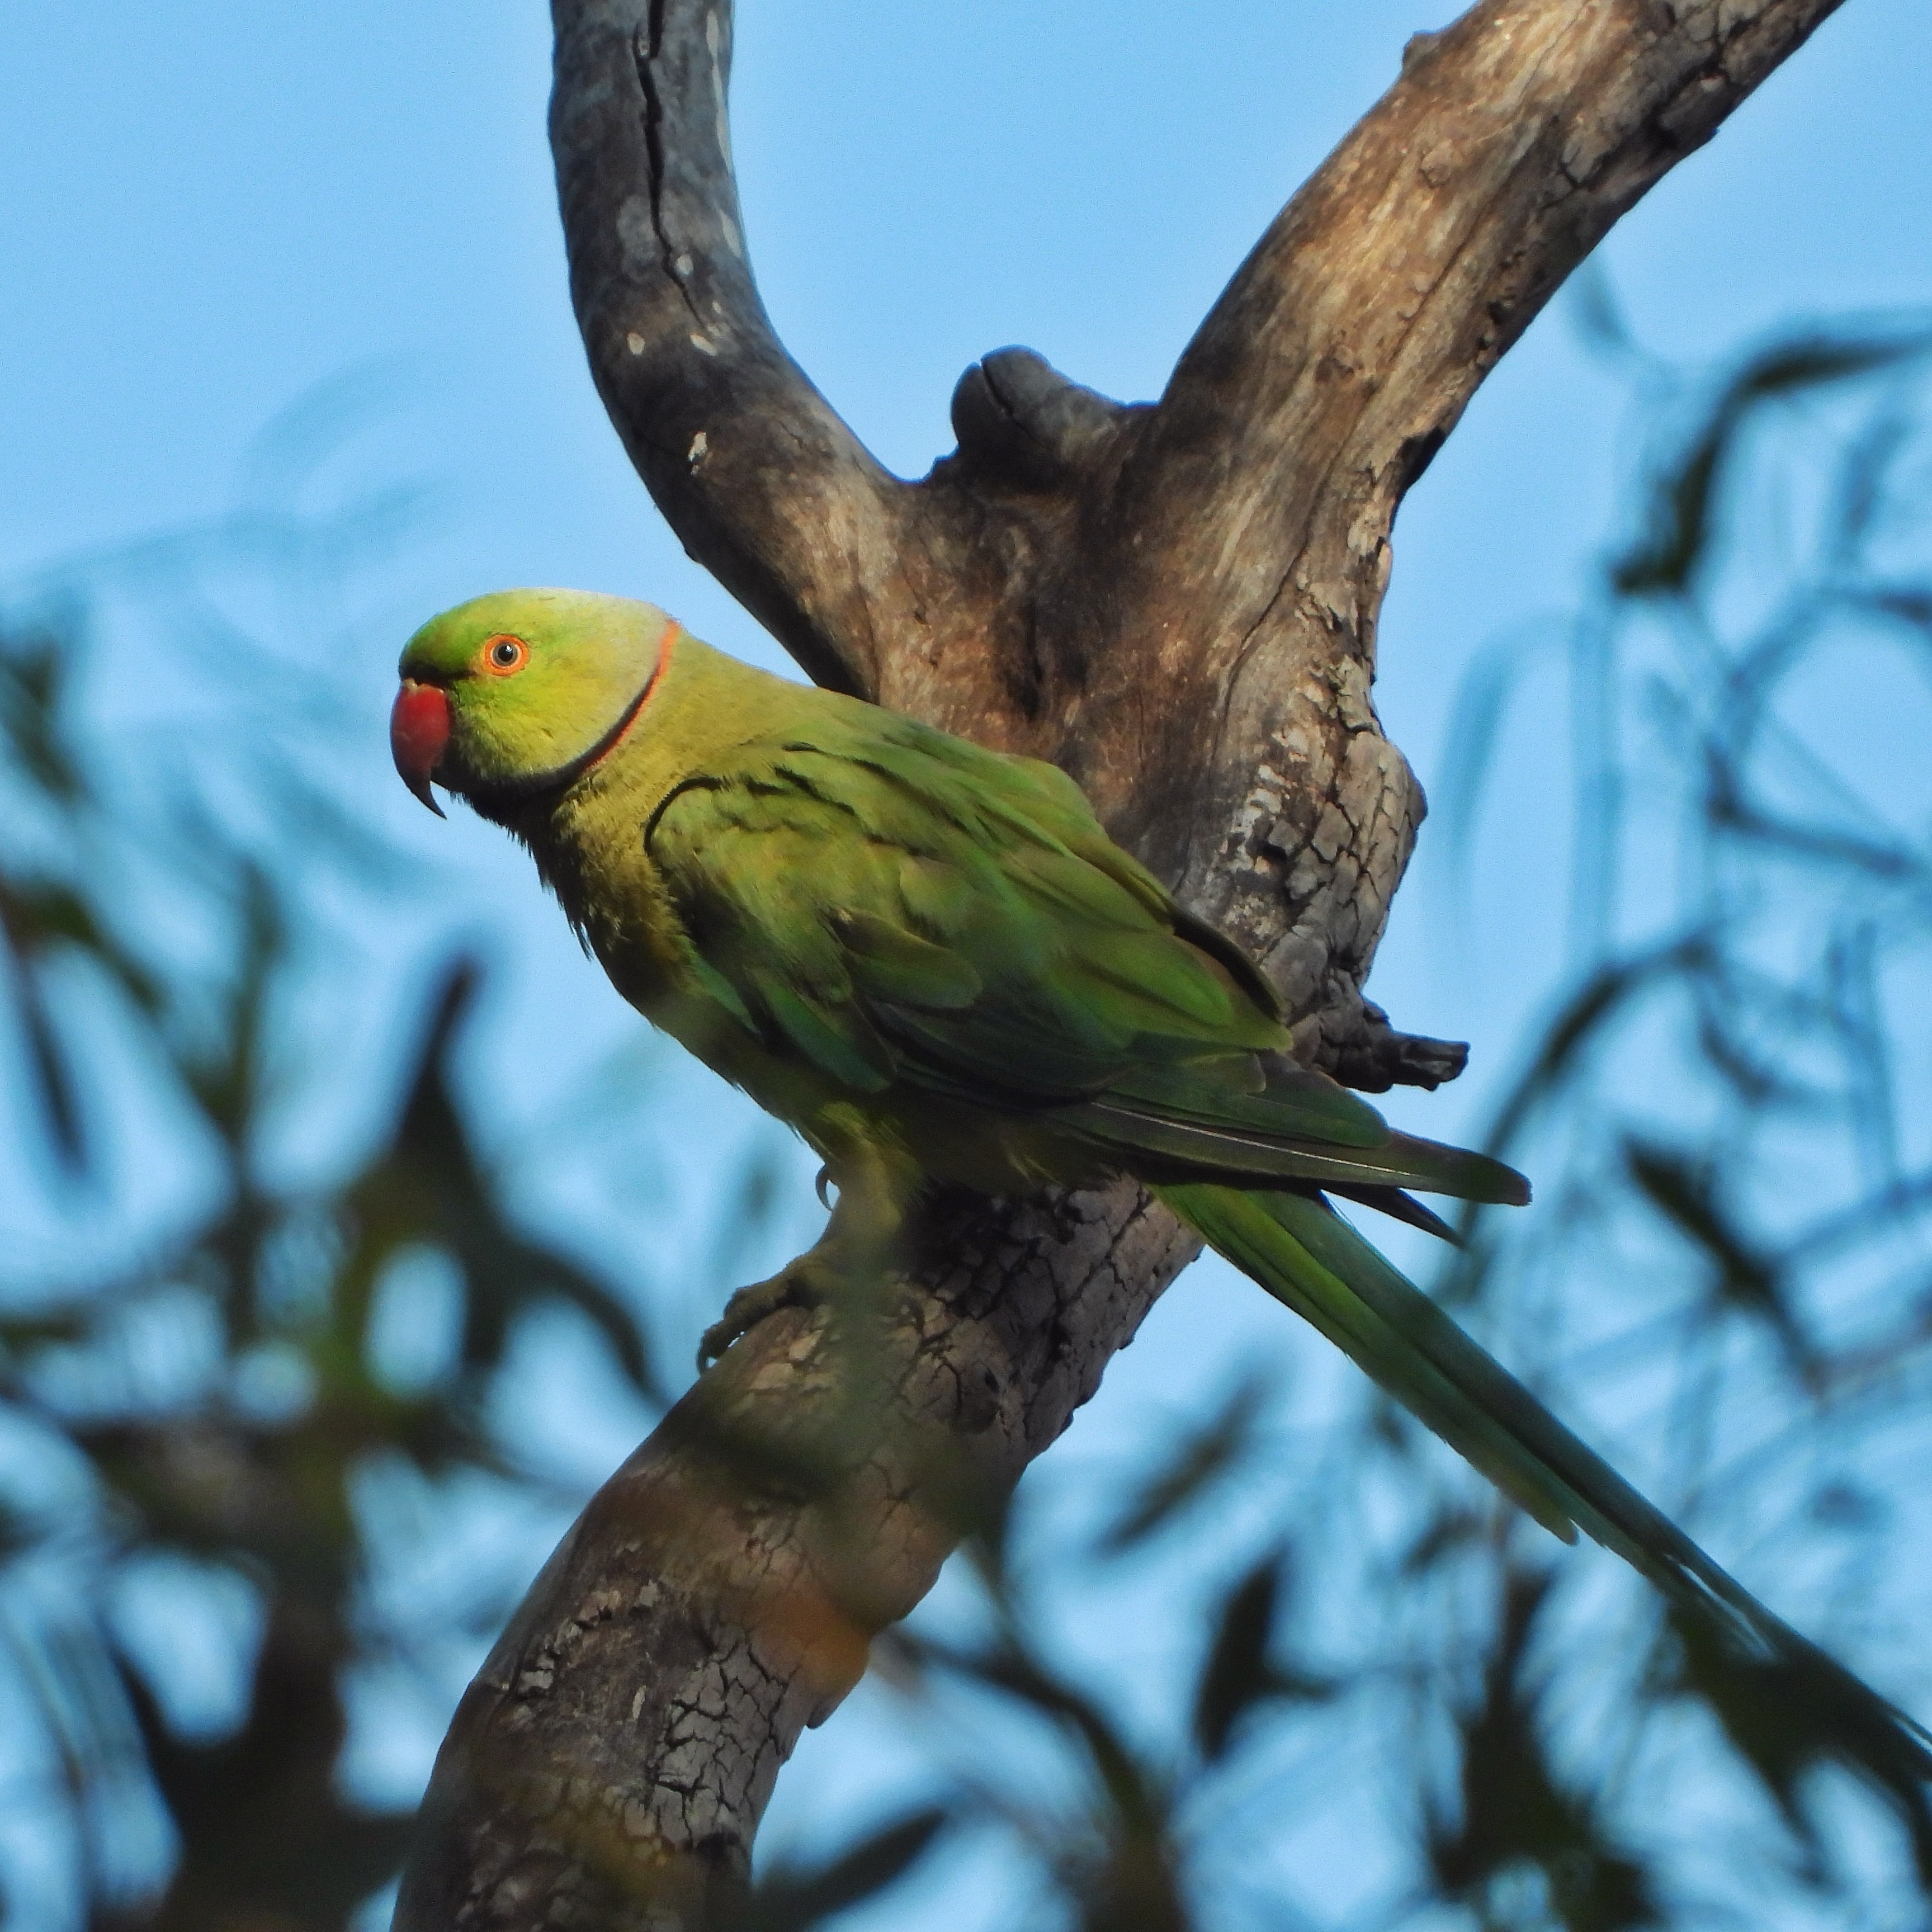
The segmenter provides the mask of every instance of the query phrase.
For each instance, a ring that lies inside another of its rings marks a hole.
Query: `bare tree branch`
[[[1490,0],[1405,51],[1401,77],[1277,219],[1202,327],[1157,406],[1124,408],[1066,381],[1028,350],[1001,350],[966,372],[952,400],[958,448],[916,485],[894,480],[865,451],[778,343],[750,277],[724,122],[731,15],[727,0],[554,0],[557,52],[552,128],[576,306],[598,386],[638,469],[680,537],[820,680],[992,743],[1055,758],[1085,784],[1113,830],[1261,956],[1289,1000],[1305,1055],[1366,1088],[1452,1077],[1461,1048],[1396,1033],[1360,993],[1424,808],[1419,788],[1378,724],[1369,694],[1394,512],[1490,368],[1608,226],[1834,9],[1828,0]],[[825,1715],[861,1671],[868,1636],[919,1600],[953,1540],[1058,1433],[1192,1248],[1171,1220],[1125,1186],[1037,1203],[938,1202],[885,1337],[834,1336],[829,1316],[776,1316],[734,1347],[600,1494],[542,1576],[464,1702],[441,1756],[396,1923],[407,1928],[692,1924],[744,1874],[759,1812],[801,1726]]]
[[[1058,1437],[1195,1244],[1128,1183],[1016,1208],[957,1196],[939,1205],[926,1225],[926,1258],[881,1336],[838,1336],[826,1312],[782,1311],[727,1353],[597,1496],[539,1578],[465,1698],[442,1752],[395,1921],[399,1927],[696,1924],[743,1876],[758,1818],[800,1729],[826,1716],[862,1671],[870,1635],[916,1603],[964,1529],[999,1506],[1029,1461]]]
[[[878,578],[904,544],[912,511],[906,490],[880,467],[811,384],[775,335],[752,277],[730,152],[725,104],[732,34],[730,8],[671,0],[592,0],[556,7],[552,133],[575,307],[599,392],[634,464],[688,549],[777,634],[818,682],[868,694],[878,685],[872,609],[890,594]]]

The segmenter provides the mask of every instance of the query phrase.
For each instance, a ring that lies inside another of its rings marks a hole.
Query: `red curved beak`
[[[438,817],[446,816],[430,789],[430,780],[451,734],[451,714],[447,694],[440,688],[404,680],[392,708],[390,730],[392,752],[397,770],[410,790]]]

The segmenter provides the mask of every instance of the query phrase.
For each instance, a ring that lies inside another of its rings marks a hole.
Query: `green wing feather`
[[[1277,1016],[1221,956],[1240,956],[1223,940],[1214,950],[1176,938],[1177,913],[1156,881],[1105,838],[1075,788],[1052,768],[998,757],[893,719],[849,745],[770,742],[741,747],[731,769],[682,788],[655,815],[649,845],[697,956],[767,1039],[790,1046],[836,1079],[868,1092],[896,1078],[950,1092],[980,1090],[1035,1107],[1082,1100],[1154,1068],[1223,1062],[1238,1090],[1253,1054],[1286,1046]],[[1342,1136],[1380,1142],[1386,1135],[1374,1114],[1331,1087],[1327,1108]],[[1187,1090],[1204,1104],[1213,1083],[1195,1074]]]
[[[1076,787],[1052,766],[994,754],[890,715],[868,710],[861,726],[834,712],[812,737],[756,741],[740,748],[730,768],[684,787],[653,818],[649,841],[715,998],[770,1044],[794,1052],[856,1094],[877,1094],[896,1082],[946,1096],[1026,1110],[1101,1165],[1160,1178],[1334,1185],[1411,1221],[1441,1226],[1395,1193],[1405,1187],[1502,1202],[1527,1198],[1520,1177],[1485,1157],[1391,1132],[1376,1112],[1327,1078],[1290,1061],[1275,997],[1238,947],[1180,911],[1154,878],[1106,838]]]
[[[1559,1422],[1327,1205],[1323,1188],[1446,1234],[1405,1187],[1498,1202],[1527,1198],[1522,1178],[1484,1156],[1392,1132],[1372,1108],[1288,1060],[1274,997],[1233,944],[1183,914],[1154,878],[1105,838],[1076,788],[1052,768],[1002,757],[873,711],[862,729],[832,722],[814,740],[753,744],[659,811],[650,844],[721,1007],[859,1094],[893,1084],[1028,1113],[1142,1180],[1214,1246],[1317,1328],[1540,1521],[1568,1540],[1580,1528],[1624,1557],[1671,1596],[1829,1694],[1892,1752],[1894,1790],[1932,1777],[1926,1734],[1775,1618]]]

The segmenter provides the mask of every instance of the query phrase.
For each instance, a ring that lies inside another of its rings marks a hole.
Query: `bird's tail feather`
[[[1627,1560],[1679,1607],[1723,1630],[1748,1658],[1786,1666],[1843,1710],[1844,1754],[1856,1760],[1905,1803],[1904,1788],[1932,1784],[1932,1736],[1760,1604],[1673,1523],[1564,1426],[1535,1398],[1315,1194],[1190,1183],[1156,1186],[1155,1194],[1220,1253],[1329,1338],[1378,1383],[1540,1522],[1568,1542],[1579,1528]],[[1882,1748],[1868,1751],[1854,1740],[1882,1736]]]

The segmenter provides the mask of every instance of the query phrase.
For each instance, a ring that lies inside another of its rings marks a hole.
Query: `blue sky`
[[[340,652],[343,700],[366,713],[374,794],[390,654],[426,611],[504,582],[566,582],[650,595],[728,649],[772,657],[756,628],[681,554],[629,472],[589,386],[568,312],[542,124],[548,56],[544,10],[476,0],[392,9],[350,3],[278,18],[226,0],[184,0],[154,11],[70,6],[12,10],[0,33],[13,97],[0,131],[0,256],[11,268],[0,334],[0,433],[12,480],[0,521],[0,582],[16,589],[50,566],[287,490],[262,433],[304,402],[314,422],[354,425],[298,499],[420,478],[436,492],[427,523],[361,598]],[[892,467],[915,475],[948,446],[946,398],[965,363],[1004,342],[1028,342],[1079,379],[1126,398],[1152,395],[1204,308],[1281,200],[1392,75],[1405,37],[1450,17],[1445,6],[1221,4],[1175,34],[1167,10],[1127,4],[812,7],[753,1],[740,20],[734,122],[748,223],[761,284],[782,332],[820,385]],[[1625,219],[1602,254],[1640,334],[1666,354],[1707,356],[1794,313],[1925,301],[1929,155],[1918,88],[1932,51],[1932,20],[1901,0],[1854,0],[1722,133]],[[1493,376],[1400,518],[1378,698],[1391,734],[1430,780],[1456,680],[1485,638],[1572,598],[1610,504],[1622,399],[1614,380],[1582,350],[1558,304]],[[1425,847],[1379,971],[1384,1001],[1423,1030],[1481,1035],[1489,1001],[1449,961]],[[495,888],[508,870],[487,827],[416,825],[399,791],[383,807],[425,861],[458,854]]]
[[[362,734],[370,808],[422,867],[422,889],[366,943],[376,983],[398,986],[449,930],[495,932],[511,958],[473,1093],[501,1120],[530,1120],[631,1026],[500,834],[461,814],[434,825],[394,784],[382,737],[396,649],[422,617],[464,596],[514,582],[570,584],[650,596],[721,646],[776,664],[774,647],[679,550],[629,470],[590,388],[569,314],[544,131],[549,49],[544,9],[498,0],[344,1],[302,10],[200,0],[137,10],[67,0],[0,15],[0,250],[8,286],[0,312],[0,599],[14,603],[110,548],[249,508],[326,506],[407,481],[429,486],[421,518],[314,629]],[[746,0],[740,17],[734,130],[752,258],[778,328],[814,380],[892,469],[917,475],[950,446],[946,400],[965,364],[1000,344],[1026,342],[1077,379],[1126,399],[1153,396],[1201,314],[1282,201],[1394,74],[1404,39],[1456,10],[1420,0],[1227,0],[1186,13],[1138,0],[857,0],[844,8]],[[1911,0],[1853,0],[1725,129],[1619,225],[1600,256],[1638,335],[1666,356],[1705,358],[1794,315],[1932,306],[1932,150],[1924,107],[1932,13]],[[1575,601],[1604,532],[1623,445],[1623,393],[1557,304],[1492,376],[1400,516],[1377,698],[1390,733],[1431,782],[1458,680],[1485,640]],[[1476,1043],[1464,1090],[1395,1102],[1404,1123],[1448,1136],[1468,1126],[1514,1031],[1558,974],[1565,852],[1534,753],[1510,768],[1502,812],[1550,826],[1546,842],[1514,847],[1510,884],[1456,903],[1427,831],[1371,989],[1405,1025]],[[1231,1282],[1204,1279],[1168,1300],[1057,1458],[1101,1458],[1251,1349],[1286,1346],[1271,1312]],[[192,723],[204,700],[188,662],[116,660],[112,634],[95,698],[105,710]],[[703,1223],[704,1172],[757,1130],[696,1079],[680,1085],[687,1225]],[[807,1742],[819,1773],[782,1785],[775,1832],[808,1832],[863,1746],[836,1724]],[[580,1429],[586,1468],[622,1452],[632,1418],[614,1400]],[[373,998],[343,1022],[365,1049],[392,1021]],[[306,614],[278,616],[298,648]]]

